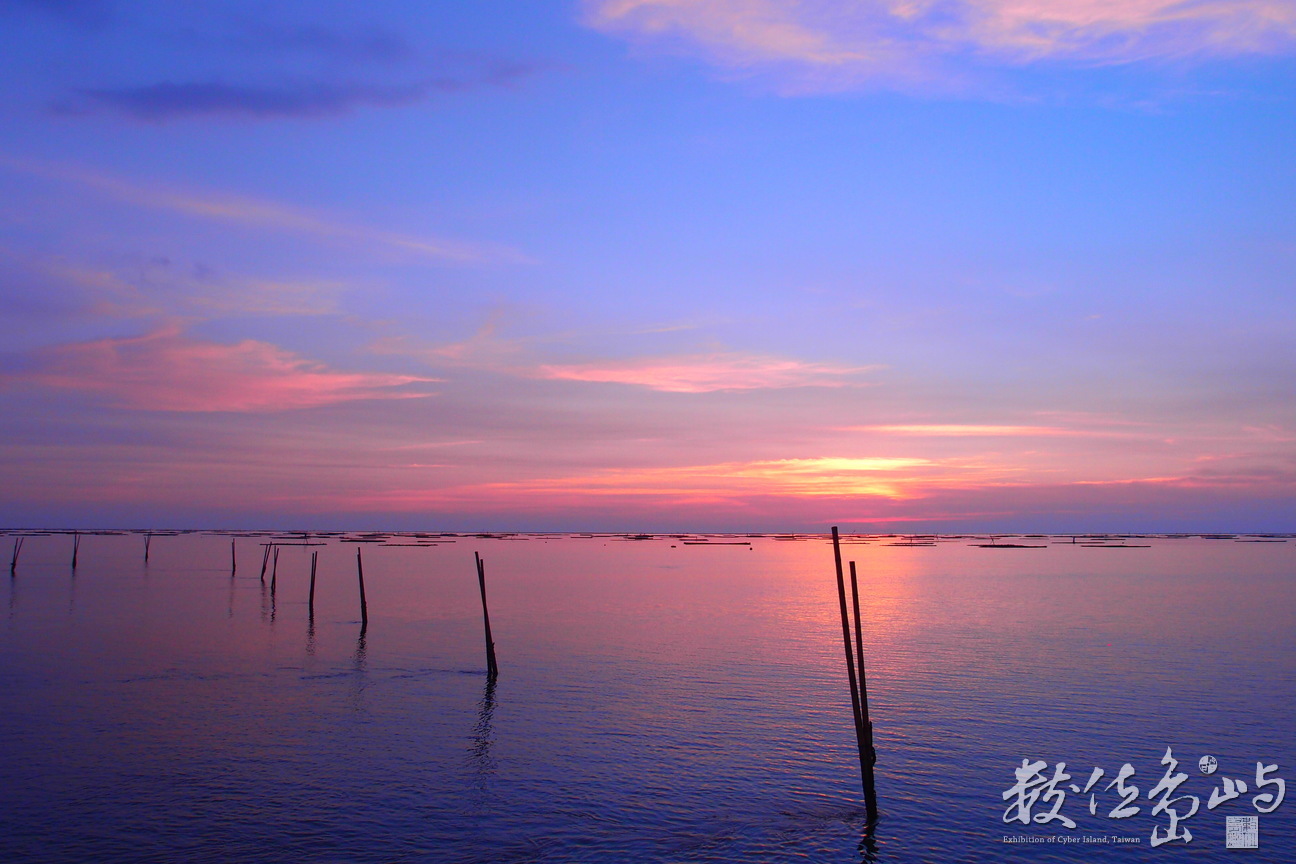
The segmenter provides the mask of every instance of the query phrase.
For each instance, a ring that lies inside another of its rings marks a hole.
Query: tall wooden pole
[[[838,529],[835,525],[832,529],[833,545],[845,655],[856,735],[862,782],[867,802],[869,769],[864,744],[864,732],[852,646],[850,621],[846,598],[844,577],[840,549]]]
[[[357,567],[359,591],[362,621],[362,631],[367,628],[367,607],[361,555],[361,548],[357,545]]]
[[[11,575],[16,575],[16,567],[21,549],[23,544],[24,537],[20,536],[15,537],[13,552],[11,562]]]
[[[236,540],[231,537],[231,579],[235,576],[237,567],[236,550]]]
[[[263,585],[273,544],[266,544],[263,553],[263,561],[260,573],[260,579]]]
[[[483,609],[483,616],[487,657],[487,669],[488,677],[494,678],[498,673],[498,668],[495,649],[490,625],[485,585],[484,562],[479,554],[474,552]]]
[[[310,584],[308,599],[308,614],[313,619],[315,588],[318,552],[313,551],[311,559]]]
[[[874,770],[876,758],[873,736],[873,728],[869,714],[867,683],[862,646],[862,630],[855,561],[850,561],[849,566],[854,620],[859,697],[860,701],[860,716],[863,735],[862,744],[866,761],[863,777],[866,806],[870,819],[877,819],[877,809]]]
[[[152,533],[147,533],[145,538],[144,557],[144,563],[148,564],[149,558]]]
[[[80,538],[79,533],[74,532],[74,545],[71,566],[74,571],[76,569],[79,549]]]

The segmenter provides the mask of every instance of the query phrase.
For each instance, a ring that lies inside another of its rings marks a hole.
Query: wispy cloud
[[[275,202],[206,191],[182,190],[130,181],[104,173],[72,165],[13,158],[0,154],[0,165],[21,172],[79,185],[128,204],[247,226],[300,234],[326,240],[339,240],[379,246],[437,259],[466,263],[490,261],[526,261],[526,257],[515,250],[440,238],[414,236],[352,224]]]
[[[181,268],[165,257],[113,266],[89,266],[58,257],[42,258],[18,254],[0,244],[0,262],[18,262],[26,271],[40,275],[47,286],[56,286],[65,300],[74,301],[82,311],[104,318],[209,318],[241,316],[320,316],[341,314],[340,299],[349,286],[339,281],[299,280],[271,280],[221,275],[203,267]],[[9,269],[0,269],[0,279],[13,278]]]
[[[1083,431],[1051,426],[973,424],[903,424],[899,425],[871,425],[840,427],[839,431],[852,432],[866,432],[889,435],[920,437],[1012,437],[1067,436],[1093,434]]]
[[[37,352],[26,369],[4,375],[6,383],[78,391],[103,396],[126,407],[144,410],[198,412],[270,412],[317,407],[351,400],[415,398],[429,394],[405,389],[407,385],[428,383],[438,379],[410,376],[336,371],[268,343],[251,340],[228,344],[189,339],[174,326],[134,337],[97,340],[54,347]]]
[[[517,340],[503,338],[498,334],[506,313],[502,307],[497,307],[490,312],[485,320],[471,336],[458,342],[443,344],[416,351],[427,361],[490,367],[497,367],[504,363],[515,362],[521,346]],[[376,347],[381,353],[388,349]]]
[[[186,308],[206,316],[221,315],[257,315],[314,316],[339,314],[340,308],[339,300],[346,287],[339,282],[249,280],[227,281],[214,285],[200,285],[191,283],[183,304]]]
[[[856,383],[859,375],[878,367],[853,367],[762,355],[735,353],[706,354],[641,358],[581,364],[539,365],[533,376],[547,379],[626,384],[667,392],[698,393],[726,390],[741,390],[811,386],[838,387]]]
[[[1053,438],[1128,439],[1161,440],[1166,437],[1166,429],[1122,421],[1090,419],[1070,425],[1008,425],[986,424],[885,424],[836,427],[835,431],[864,433],[911,438],[1021,438],[1025,439]]]
[[[366,107],[394,107],[423,102],[431,96],[506,85],[533,72],[536,66],[516,63],[495,65],[472,77],[441,77],[394,84],[317,80],[272,85],[227,83],[223,81],[163,82],[124,88],[91,88],[78,90],[73,98],[54,103],[54,113],[74,115],[104,109],[138,121],[163,122],[180,119],[214,117],[257,120],[290,118],[305,119],[338,116]]]
[[[733,390],[760,390],[805,387],[841,387],[861,385],[863,376],[883,366],[852,366],[737,351],[657,355],[578,362],[550,362],[540,359],[544,342],[566,342],[571,334],[512,339],[501,334],[506,311],[497,307],[471,336],[455,342],[423,347],[404,337],[384,337],[369,345],[373,353],[404,355],[438,367],[453,366],[476,368],[514,377],[599,384],[618,384],[671,393],[705,393]],[[644,333],[668,332],[679,328],[648,328]]]
[[[641,40],[674,42],[702,52],[719,65],[738,70],[782,69],[796,87],[838,89],[879,83],[916,82],[942,77],[942,60],[954,57],[982,64],[1016,66],[1053,59],[1089,64],[1119,64],[1155,59],[1289,52],[1296,43],[1296,5],[1289,0],[955,0],[885,0],[863,3],[843,3],[838,0],[586,0],[586,22],[599,30]]]
[[[388,107],[410,104],[426,98],[432,90],[428,84],[380,85],[356,83],[311,82],[290,86],[251,86],[210,81],[180,83],[168,82],[114,89],[81,89],[73,101],[57,103],[55,113],[76,114],[96,109],[107,109],[135,120],[159,122],[192,117],[222,117],[252,119],[292,118],[312,118],[341,115],[361,107]]]

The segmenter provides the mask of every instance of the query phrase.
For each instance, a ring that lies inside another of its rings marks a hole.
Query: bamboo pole
[[[308,616],[313,619],[314,607],[314,601],[318,552],[313,550],[311,558],[310,583],[308,599]]]
[[[862,630],[855,561],[849,563],[854,620],[859,697],[861,726],[863,733],[862,745],[866,761],[863,780],[867,811],[870,819],[877,819],[877,808],[874,769],[876,754],[868,703],[867,681],[862,646]]]
[[[844,577],[840,549],[838,529],[835,525],[832,529],[833,547],[845,654],[856,735],[862,785],[867,799],[868,793],[867,779],[869,774],[864,744],[864,733],[855,667],[852,649],[851,629],[846,600]]]
[[[16,567],[24,539],[21,535],[15,538],[11,562],[11,575],[16,574]]]
[[[361,613],[362,619],[362,633],[367,627],[368,616],[367,615],[367,606],[363,573],[361,553],[361,548],[357,545],[357,570]]]
[[[265,544],[263,555],[263,561],[260,573],[260,581],[264,584],[265,575],[269,560],[273,544]]]
[[[487,657],[487,673],[489,678],[494,678],[498,673],[497,658],[490,625],[485,586],[484,561],[477,552],[474,552],[483,609],[483,616]]]

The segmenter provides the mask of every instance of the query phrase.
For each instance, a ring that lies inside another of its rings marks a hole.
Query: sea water
[[[876,731],[878,820],[871,825],[864,810],[831,544],[822,537],[333,535],[184,533],[153,535],[147,564],[142,533],[81,534],[74,571],[71,534],[28,532],[0,609],[0,862],[615,862],[1296,860],[1296,788],[1274,809],[1278,779],[1296,783],[1296,540],[1281,537],[997,538],[1029,548],[983,548],[989,538],[847,538],[842,556],[858,564],[869,707]],[[475,551],[481,554],[500,673],[488,679]],[[1255,816],[1258,849],[1227,849],[1226,829]],[[1247,784],[1247,793],[1208,808],[1227,778]],[[361,627],[356,551],[362,552],[369,622]],[[313,616],[308,607],[311,553],[319,554]],[[1112,818],[1133,786],[1135,814]],[[260,576],[266,544],[276,544],[279,558]],[[1153,847],[1154,832],[1180,835]]]

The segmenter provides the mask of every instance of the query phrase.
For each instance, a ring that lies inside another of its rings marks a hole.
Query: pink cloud
[[[842,427],[841,431],[853,431],[919,437],[1010,437],[1065,436],[1092,434],[1083,431],[1044,426],[973,424],[910,424],[906,425],[877,425]]]
[[[400,375],[338,372],[267,343],[247,340],[232,344],[200,341],[184,337],[177,328],[167,328],[140,336],[78,343],[47,349],[38,354],[35,371],[10,374],[9,381],[100,394],[132,408],[164,411],[227,412],[266,412],[308,408],[359,399],[420,397],[428,394],[398,390],[404,385],[438,380]]]
[[[628,384],[665,392],[698,393],[725,390],[741,390],[811,386],[838,387],[854,383],[852,377],[877,367],[851,367],[767,356],[732,353],[645,358],[584,364],[558,365],[541,365],[534,376],[549,379]]]
[[[734,70],[777,67],[795,87],[806,89],[841,89],[882,80],[914,82],[935,77],[942,55],[972,56],[996,64],[1017,65],[1050,59],[1062,59],[1090,63],[1125,63],[1157,58],[1211,55],[1238,55],[1289,51],[1296,40],[1296,5],[1289,0],[957,0],[883,0],[847,4],[837,0],[586,0],[586,22],[596,29],[642,40],[675,40]]]

